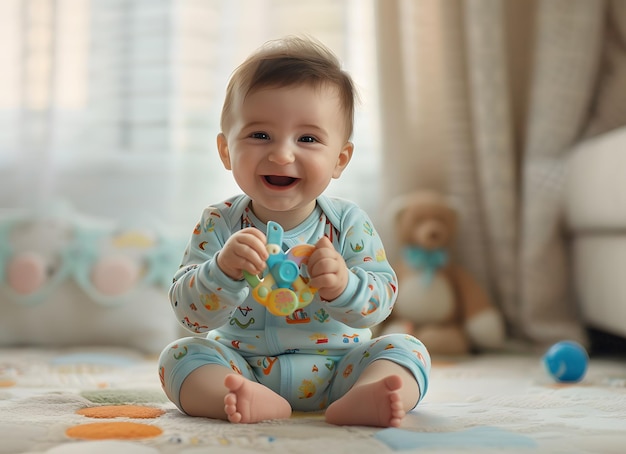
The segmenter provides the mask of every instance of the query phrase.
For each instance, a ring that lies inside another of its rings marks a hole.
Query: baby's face
[[[235,180],[243,191],[252,198],[254,213],[264,222],[271,220],[281,223],[286,230],[294,227],[304,220],[314,209],[316,198],[326,189],[332,178],[338,178],[349,161],[352,153],[352,144],[346,141],[344,113],[335,87],[330,86],[312,87],[305,85],[301,86],[262,89],[249,94],[243,101],[233,107],[231,125],[226,135],[218,139],[220,154],[226,168],[232,170]]]

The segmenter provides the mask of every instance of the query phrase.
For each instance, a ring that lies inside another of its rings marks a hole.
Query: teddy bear
[[[381,334],[398,333],[412,334],[423,342],[432,354],[449,355],[460,355],[487,349],[497,349],[503,345],[505,337],[504,320],[487,293],[471,275],[451,258],[449,250],[455,238],[458,221],[458,212],[443,194],[434,191],[420,190],[398,199],[392,214],[397,242],[402,249],[402,257],[393,264],[398,276],[398,297],[391,315],[381,327]]]

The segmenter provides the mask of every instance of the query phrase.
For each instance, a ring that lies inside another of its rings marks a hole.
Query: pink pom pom
[[[117,296],[125,293],[135,286],[139,278],[140,270],[138,264],[134,261],[127,257],[119,256],[109,256],[103,258],[96,262],[92,270],[91,279],[94,286],[100,293],[110,296]]]
[[[47,279],[46,264],[45,260],[41,255],[31,252],[26,252],[17,255],[10,260],[7,267],[7,275],[6,277],[8,285],[18,294],[27,295],[34,293],[44,285]]]

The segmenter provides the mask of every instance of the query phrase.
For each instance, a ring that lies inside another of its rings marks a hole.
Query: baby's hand
[[[336,250],[329,239],[323,236],[317,243],[314,251],[309,258],[307,265],[310,277],[309,286],[317,288],[320,296],[323,300],[331,301],[337,298],[346,288],[348,281],[348,269],[344,259]]]
[[[217,263],[220,269],[227,275],[235,280],[241,280],[243,277],[243,269],[254,275],[260,274],[266,267],[266,261],[269,255],[266,249],[266,236],[259,230],[255,228],[247,228],[233,234],[226,242],[224,246],[218,254]]]

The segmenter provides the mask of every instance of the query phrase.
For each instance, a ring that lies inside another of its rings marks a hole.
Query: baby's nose
[[[293,149],[291,144],[287,143],[277,143],[270,153],[269,158],[270,161],[281,165],[285,165],[294,162],[294,154]]]

